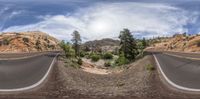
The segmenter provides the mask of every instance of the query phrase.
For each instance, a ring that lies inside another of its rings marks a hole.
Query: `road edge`
[[[200,92],[200,89],[189,88],[178,85],[173,82],[166,76],[161,67],[160,64],[157,59],[154,53],[153,56],[155,60],[156,64],[159,69],[159,70],[164,78],[167,82],[167,83],[176,88],[182,90],[187,91]]]
[[[42,78],[43,79],[41,79],[36,83],[32,85],[26,87],[13,89],[0,89],[0,92],[16,92],[19,91],[17,92],[22,91],[29,90],[34,88],[38,86],[43,83],[48,76],[50,72],[53,67],[53,65],[54,65],[58,55],[59,55],[59,53],[57,54],[56,55],[50,65],[49,68],[45,74]]]

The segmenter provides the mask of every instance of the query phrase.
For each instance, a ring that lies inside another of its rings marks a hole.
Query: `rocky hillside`
[[[99,40],[89,41],[84,43],[83,46],[85,48],[90,50],[99,51],[99,50],[104,51],[110,51],[110,52],[114,50],[119,47],[120,41],[119,40],[115,40],[107,38],[105,39]]]
[[[0,36],[0,51],[3,52],[30,52],[45,51],[58,50],[59,48],[58,44],[59,42],[56,38],[52,37],[45,33],[37,31],[32,31],[34,32],[16,32],[2,33]]]
[[[168,50],[177,51],[192,52],[199,52],[200,50],[200,35],[196,35],[188,36],[182,34],[178,34],[176,35],[175,35],[172,37],[164,39],[162,39],[156,43],[153,44],[153,48],[154,47],[160,50]]]

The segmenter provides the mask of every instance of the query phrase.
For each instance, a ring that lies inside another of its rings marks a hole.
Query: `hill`
[[[114,50],[119,47],[120,41],[119,40],[115,40],[108,38],[104,38],[106,39],[99,40],[89,41],[84,43],[83,46],[85,48],[90,49],[88,50],[100,51],[98,50],[105,51],[110,51],[110,52]]]
[[[0,51],[3,52],[31,52],[44,51],[48,51],[55,50],[59,49],[58,43],[60,42],[55,38],[45,33],[38,31],[33,31],[31,32],[12,32],[2,33],[0,36]]]
[[[158,50],[174,51],[192,52],[199,52],[200,50],[200,35],[195,35],[187,36],[183,34],[178,34],[176,35],[172,36],[174,37],[159,39],[161,40],[156,40],[158,41],[151,46],[155,48]]]

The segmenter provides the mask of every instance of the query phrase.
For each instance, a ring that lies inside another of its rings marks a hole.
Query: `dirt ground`
[[[7,94],[3,93],[0,93],[0,99],[200,99],[200,94],[192,94],[180,92],[176,90],[172,89],[167,86],[161,81],[159,76],[157,70],[152,71],[148,71],[144,68],[146,64],[153,64],[154,67],[155,64],[152,56],[147,56],[142,59],[136,62],[129,65],[127,69],[122,72],[105,75],[102,75],[85,72],[80,69],[76,69],[72,67],[63,65],[66,64],[62,61],[58,61],[52,71],[47,81],[42,85],[38,88],[30,91],[24,92],[19,92]]]

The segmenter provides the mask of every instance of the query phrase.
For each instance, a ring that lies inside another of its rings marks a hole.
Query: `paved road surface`
[[[53,60],[57,53],[58,52],[54,52],[50,53],[34,57],[24,59],[12,60],[0,60],[0,89],[12,89],[21,88],[25,87],[30,86],[36,83],[44,77],[44,76],[48,70]]]
[[[29,52],[21,53],[0,53],[0,59],[16,59],[29,57],[39,55],[46,53],[56,52],[60,52],[58,51],[46,51],[42,52],[33,52],[27,53]]]
[[[177,52],[173,52],[167,51],[169,52],[164,52],[166,53],[174,55],[176,55],[184,57],[197,58],[199,58],[200,60],[200,53],[191,53]]]
[[[200,60],[193,60],[182,58],[177,57],[160,53],[156,53],[153,55],[155,55],[164,73],[168,78],[170,80],[174,83],[178,85],[183,87],[196,89],[200,89]],[[191,57],[192,57],[192,55],[188,55]],[[197,57],[199,56],[195,56],[193,57]],[[186,55],[185,53],[184,55]]]

